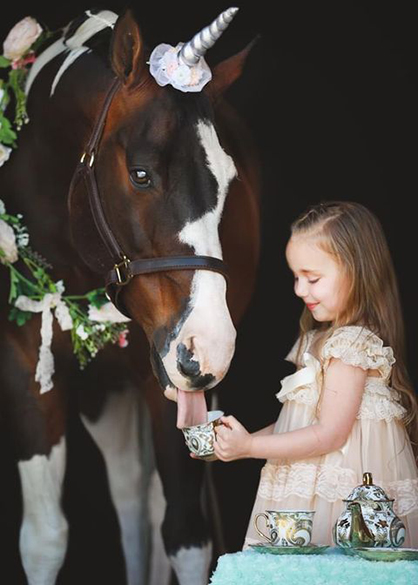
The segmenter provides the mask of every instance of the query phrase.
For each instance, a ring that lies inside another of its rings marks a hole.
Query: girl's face
[[[332,256],[320,248],[313,237],[298,235],[291,237],[287,245],[286,252],[287,262],[295,277],[295,282],[294,286],[295,294],[301,298],[311,312],[314,319],[319,322],[333,322],[345,307],[348,296],[348,280],[341,267]]]

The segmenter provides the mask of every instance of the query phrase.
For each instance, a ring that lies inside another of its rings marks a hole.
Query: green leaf
[[[9,297],[8,302],[11,304],[14,299],[18,297],[17,288],[17,282],[18,282],[16,277],[14,271],[10,270],[10,286]]]
[[[2,55],[0,55],[0,68],[6,68],[11,66],[11,61]]]
[[[12,307],[9,314],[9,321],[13,322],[14,321],[16,322],[18,326],[22,326],[29,320],[30,320],[33,315],[33,313],[27,311],[23,311],[19,309],[16,307]]]
[[[0,140],[3,144],[15,146],[15,140],[17,139],[17,135],[12,128],[10,121],[5,117],[0,110]]]
[[[96,308],[100,309],[102,306],[108,302],[108,300],[105,295],[105,289],[103,288],[99,288],[101,289],[97,289],[93,290],[86,294],[86,297],[90,303],[92,305]]]
[[[15,109],[15,117],[14,122],[18,129],[26,122],[28,118],[26,108],[26,95],[24,89],[25,81],[27,74],[26,69],[17,69],[9,71],[9,85],[13,92],[16,100]]]

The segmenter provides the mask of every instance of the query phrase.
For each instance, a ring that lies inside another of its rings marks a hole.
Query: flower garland
[[[41,330],[41,343],[35,379],[40,385],[40,393],[49,391],[53,386],[54,361],[51,349],[54,315],[63,331],[70,331],[74,353],[81,368],[85,367],[106,344],[111,343],[127,347],[127,319],[106,299],[104,288],[93,290],[83,295],[66,295],[63,281],[55,282],[49,272],[52,268],[45,259],[30,247],[28,230],[22,222],[22,215],[8,215],[4,203],[0,198],[0,264],[9,270],[10,286],[8,302],[12,305],[8,318],[21,327],[36,313],[42,313]],[[12,28],[3,45],[3,53],[0,57],[0,69],[8,70],[7,80],[0,80],[0,167],[8,160],[13,149],[17,147],[17,133],[28,120],[24,85],[29,68],[36,58],[36,51],[52,33],[43,30],[34,18],[26,17]],[[14,102],[15,117],[13,123],[5,116],[6,106]],[[19,261],[23,269],[15,267]]]
[[[8,69],[7,80],[0,79],[0,167],[9,158],[12,148],[16,147],[17,132],[21,129],[22,125],[28,122],[28,118],[26,110],[26,98],[24,86],[29,67],[36,60],[36,54],[40,47],[50,37],[52,33],[43,29],[33,17],[26,17],[16,24],[9,33],[3,44],[3,55],[0,55],[0,69]],[[6,116],[5,111],[11,102],[14,106],[15,115],[12,123]]]

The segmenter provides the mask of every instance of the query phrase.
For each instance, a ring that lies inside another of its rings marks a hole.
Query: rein
[[[121,85],[119,80],[115,78],[107,94],[91,135],[75,171],[70,187],[70,191],[81,178],[83,178],[87,189],[90,208],[93,216],[96,228],[111,257],[114,261],[113,267],[108,271],[105,277],[106,295],[124,316],[130,317],[120,298],[120,294],[124,286],[128,284],[132,278],[138,275],[175,270],[208,270],[218,272],[227,278],[227,267],[222,260],[214,257],[193,255],[187,256],[171,256],[130,260],[123,250],[109,224],[105,215],[97,183],[94,167],[94,162],[98,152],[100,140],[112,100]]]

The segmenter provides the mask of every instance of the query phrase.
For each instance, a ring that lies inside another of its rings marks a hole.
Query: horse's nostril
[[[197,360],[193,359],[194,355],[192,351],[186,348],[185,344],[179,344],[177,351],[177,357],[178,367],[180,371],[183,375],[188,377],[192,377],[196,376],[200,374],[200,366]]]
[[[179,362],[178,366],[180,371],[183,375],[187,377],[191,377],[197,373],[198,373],[199,368],[196,369],[195,364],[192,364],[189,362],[185,364]]]
[[[177,365],[178,369],[182,375],[190,379],[194,388],[197,389],[206,387],[213,382],[214,376],[209,373],[202,375],[199,361],[195,357],[194,353],[182,343],[180,343],[177,348]]]

